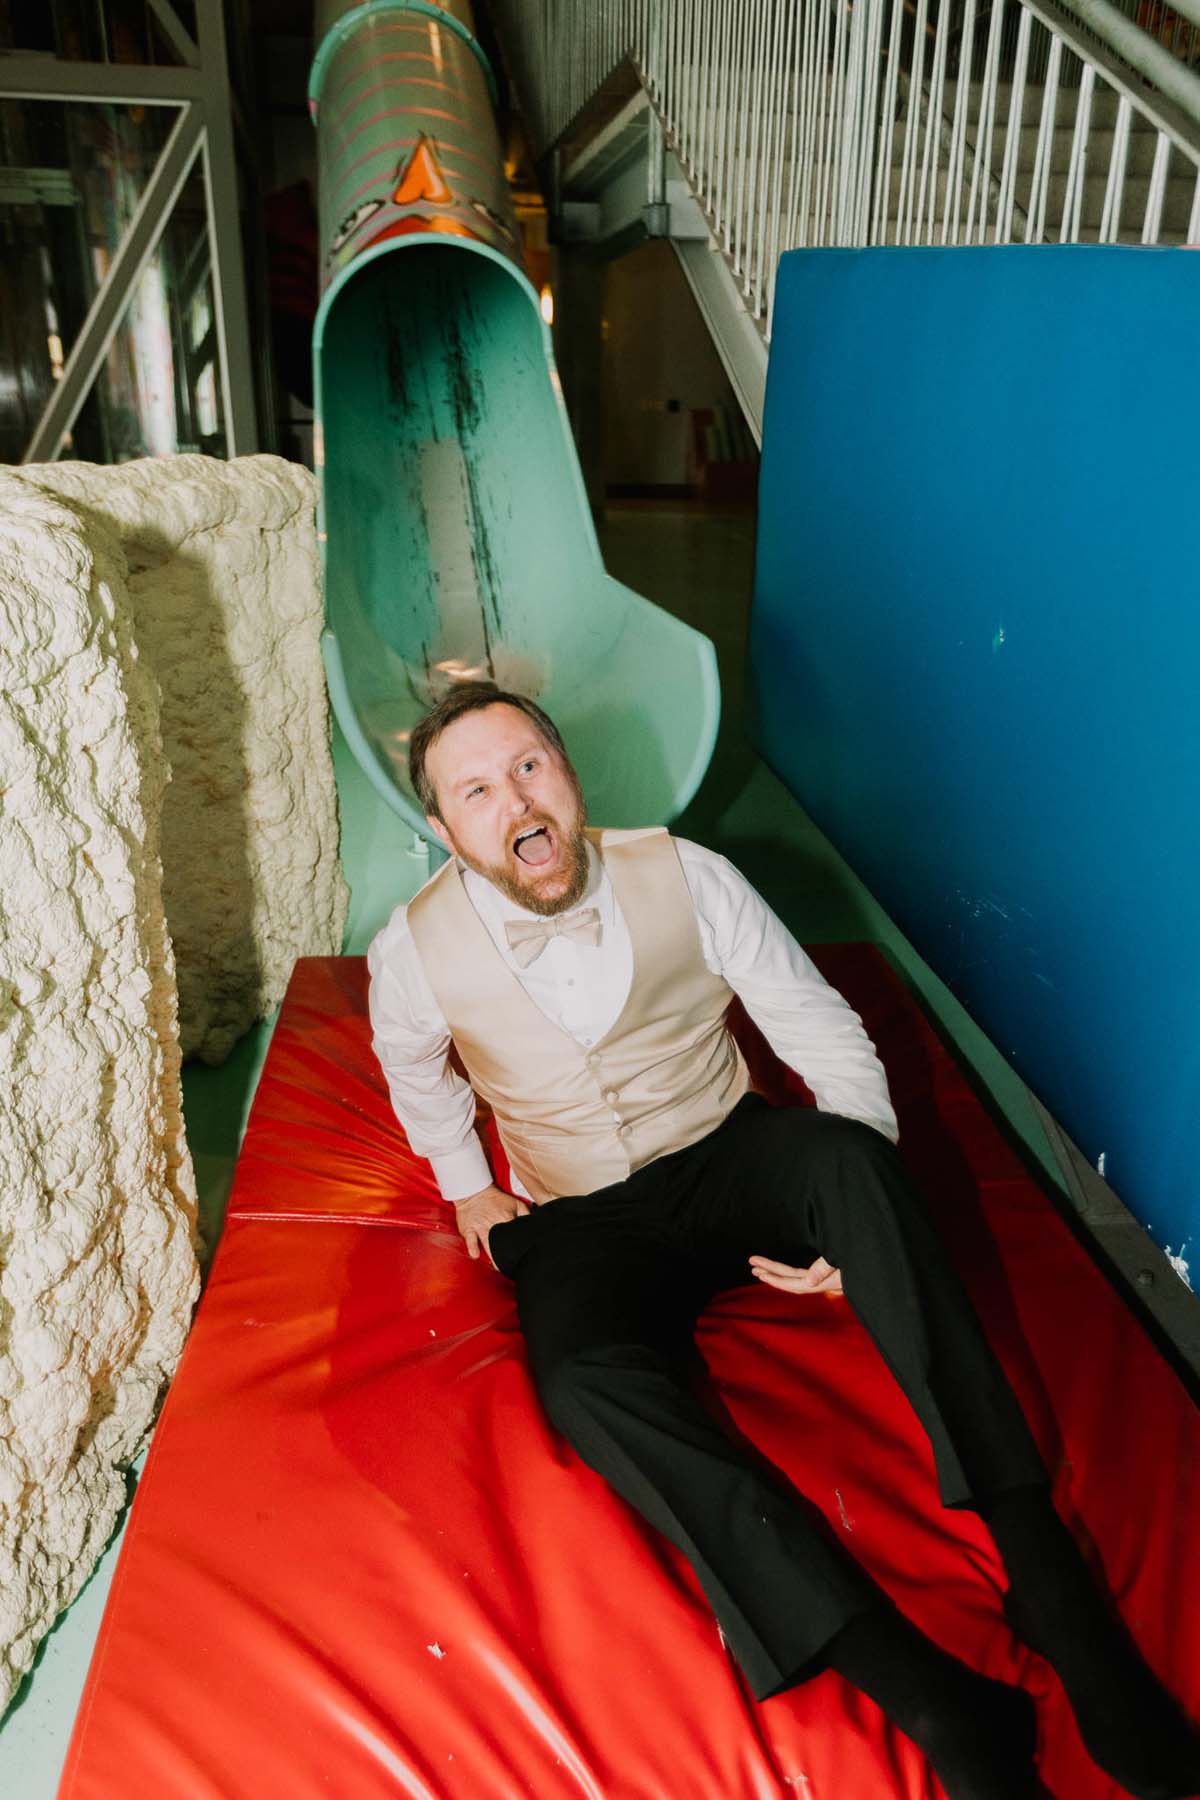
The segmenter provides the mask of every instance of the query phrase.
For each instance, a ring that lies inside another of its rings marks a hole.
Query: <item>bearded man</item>
[[[789,1491],[771,1483],[703,1405],[688,1379],[696,1317],[717,1293],[755,1279],[796,1294],[845,1292],[931,1438],[942,1501],[985,1517],[1011,1581],[1004,1605],[1012,1628],[1059,1670],[1091,1757],[1140,1800],[1179,1800],[1200,1790],[1200,1740],[1135,1652],[1051,1504],[1046,1473],[1024,1417],[900,1159],[885,1075],[859,1019],[726,859],[662,831],[588,831],[580,785],[553,722],[532,702],[479,682],[455,688],[415,729],[409,746],[412,786],[451,859],[373,941],[369,956],[374,1045],[413,1150],[427,1157],[472,1258],[483,1252],[514,1285],[533,1378],[550,1418],[586,1461],[690,1558],[730,1647],[760,1700],[831,1667],[873,1698],[926,1753],[951,1800],[1028,1800],[1045,1793],[1034,1772],[1035,1719],[1029,1695],[971,1671],[916,1631]],[[817,1108],[772,1109],[755,1093],[725,1017],[735,993],[782,1060],[805,1079]],[[475,1092],[489,1102],[512,1169],[513,1194],[496,1187],[474,1126]],[[471,1085],[447,1061],[452,1042]]]

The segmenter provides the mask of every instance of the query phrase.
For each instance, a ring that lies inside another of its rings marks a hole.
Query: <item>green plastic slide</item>
[[[708,767],[720,712],[715,654],[710,641],[609,577],[603,567],[537,295],[523,272],[490,99],[490,72],[473,34],[469,5],[389,0],[346,8],[333,2],[321,9],[309,101],[318,127],[324,293],[314,333],[322,537],[327,617],[324,652],[332,702],[347,741],[378,793],[419,832],[430,835],[406,779],[407,738],[422,712],[455,682],[481,675],[538,700],[559,723],[580,773],[593,820],[614,826],[667,822],[686,806]]]

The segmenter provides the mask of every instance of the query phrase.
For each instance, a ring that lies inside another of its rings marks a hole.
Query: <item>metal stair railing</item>
[[[1105,0],[809,0],[492,0],[539,152],[556,145],[626,63],[642,82],[753,317],[769,341],[775,272],[781,251],[803,245],[943,245],[1089,241],[1159,243],[1200,242],[1200,72],[1200,0],[1124,0],[1142,19]]]

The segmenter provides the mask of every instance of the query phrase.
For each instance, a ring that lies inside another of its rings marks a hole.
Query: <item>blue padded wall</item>
[[[1177,1251],[1200,1232],[1195,1140],[1200,1118],[1200,973],[1197,926],[1200,777],[1198,551],[1200,496],[1200,254],[1090,246],[932,250],[796,251],[781,259],[766,401],[752,653],[760,699],[760,749],[919,948],[1157,1238]]]

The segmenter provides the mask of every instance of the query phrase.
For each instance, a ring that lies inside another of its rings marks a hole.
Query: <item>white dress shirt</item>
[[[696,912],[703,960],[711,973],[723,976],[783,1062],[804,1077],[820,1109],[864,1121],[895,1141],[898,1131],[883,1069],[856,1013],[828,983],[761,897],[725,858],[685,839],[674,839]],[[490,1185],[492,1174],[474,1125],[475,1099],[471,1087],[448,1064],[450,1034],[421,965],[407,922],[405,906],[399,906],[368,948],[373,1046],[388,1082],[392,1103],[415,1152],[430,1159],[443,1198],[454,1203]],[[617,1023],[634,977],[631,938],[602,859],[589,844],[589,882],[579,906],[596,906],[601,916],[601,941],[595,946],[554,935],[527,969],[519,968],[505,937],[506,920],[536,918],[474,872],[460,866],[466,892],[503,959],[544,1015],[584,1047],[598,1042]]]

